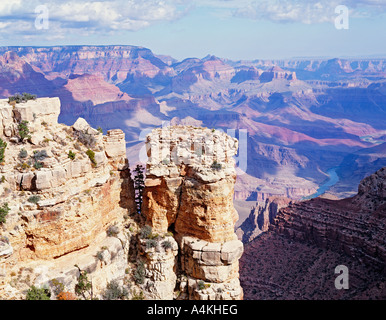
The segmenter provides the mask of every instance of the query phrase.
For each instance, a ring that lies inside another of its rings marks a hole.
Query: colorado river
[[[319,196],[326,192],[326,191],[334,185],[339,181],[339,178],[336,172],[337,168],[338,167],[334,167],[327,170],[328,177],[329,176],[328,180],[321,185],[318,189],[317,192],[307,197],[305,197],[301,200],[306,200],[318,197]]]

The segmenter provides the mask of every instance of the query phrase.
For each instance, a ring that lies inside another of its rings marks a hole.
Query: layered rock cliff
[[[234,233],[234,225],[238,217],[233,205],[233,190],[236,177],[234,158],[238,144],[237,140],[219,131],[183,126],[155,129],[148,137],[147,143],[149,156],[143,197],[142,214],[138,215],[133,182],[126,157],[125,136],[121,129],[109,130],[105,135],[80,118],[71,126],[59,124],[60,102],[58,98],[40,98],[21,103],[0,101],[0,151],[5,153],[0,168],[1,219],[0,224],[0,299],[24,299],[27,291],[32,286],[50,289],[53,293],[60,283],[61,291],[75,297],[77,283],[84,271],[92,278],[93,298],[109,299],[108,286],[113,282],[125,288],[125,298],[168,299],[241,299],[243,295],[239,280],[238,261],[243,251],[243,246]]]
[[[236,233],[238,237],[243,243],[247,243],[251,241],[257,237],[264,232],[268,231],[269,226],[274,220],[280,209],[289,205],[293,201],[288,198],[279,198],[267,198],[266,201],[261,203],[257,202],[255,207],[252,208],[250,214],[238,228],[237,227]]]
[[[174,293],[174,288],[177,287],[179,299],[242,299],[242,291],[238,277],[238,261],[243,251],[243,246],[234,233],[234,225],[238,218],[237,213],[233,206],[233,192],[236,176],[234,158],[238,145],[237,140],[219,131],[185,126],[177,126],[153,130],[147,138],[147,148],[149,159],[147,165],[145,186],[142,209],[148,226],[152,228],[152,233],[160,235],[169,234],[168,248],[160,249],[170,253],[166,256],[144,250],[145,264],[150,265],[158,264],[164,275],[169,275],[157,279],[149,277],[148,282],[149,292],[154,298],[171,297]]]
[[[279,211],[268,231],[245,246],[245,252],[241,260],[241,282],[245,291],[245,299],[386,299],[386,235],[385,231],[386,225],[386,168],[382,168],[361,181],[356,196],[340,200],[334,200],[319,198],[301,202],[292,203]],[[349,289],[339,291],[334,284],[336,277],[335,268],[340,265],[348,267]]]
[[[92,277],[95,295],[100,295],[110,280],[124,280],[130,238],[124,230],[125,220],[135,209],[132,182],[126,156],[124,133],[120,130],[111,130],[105,135],[90,127],[85,120],[80,118],[72,127],[59,124],[60,102],[58,98],[41,98],[11,105],[5,100],[0,101],[0,137],[7,145],[0,168],[1,181],[0,185],[1,205],[9,208],[0,229],[0,299],[22,299],[30,285],[51,287],[53,279],[60,279],[65,291],[72,292],[79,276],[79,268],[88,272]]]

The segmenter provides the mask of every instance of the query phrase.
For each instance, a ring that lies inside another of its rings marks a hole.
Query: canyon
[[[6,143],[4,160],[0,164],[0,213],[8,212],[0,226],[0,299],[23,299],[31,286],[48,287],[53,293],[59,282],[64,293],[79,298],[74,290],[84,271],[92,280],[93,298],[105,299],[110,293],[109,286],[119,286],[127,299],[217,299],[385,299],[385,194],[386,150],[385,59],[306,59],[233,61],[209,55],[203,58],[188,58],[182,61],[155,54],[148,48],[129,46],[59,46],[55,47],[0,47],[0,107],[0,138]],[[137,211],[134,170],[137,164],[146,165],[141,215]],[[350,274],[350,290],[336,290],[334,268],[340,265],[347,266]],[[8,96],[24,92],[36,94],[37,98],[23,103],[9,103]],[[22,138],[20,125],[26,122],[30,132]],[[337,176],[328,184],[332,171]],[[321,196],[316,192],[326,185]]]
[[[386,167],[384,167],[361,181],[356,195],[347,199],[336,200],[317,198],[305,201],[291,203],[279,209],[273,208],[275,215],[265,232],[257,228],[259,235],[246,244],[244,253],[240,261],[240,278],[246,299],[314,299],[318,300],[333,299],[354,299],[365,300],[369,299],[384,300],[386,296],[386,277],[385,270],[386,260],[385,215],[386,211],[385,182]],[[335,268],[343,265],[349,269],[349,288],[339,291],[334,284],[337,276]],[[249,219],[265,214],[261,207],[257,216],[252,213]]]
[[[12,103],[5,99],[0,101],[0,136],[5,155],[0,165],[1,222],[0,237],[0,299],[25,299],[26,292],[33,287],[44,288],[52,292],[53,300],[63,296],[86,299],[111,299],[110,286],[127,293],[119,298],[143,299],[238,300],[244,296],[239,280],[239,260],[243,252],[243,243],[238,240],[234,230],[238,215],[233,205],[234,184],[236,179],[234,156],[238,148],[238,140],[220,131],[188,126],[174,126],[154,130],[147,136],[148,158],[141,214],[137,210],[135,187],[126,155],[125,135],[121,129],[109,129],[106,134],[91,127],[84,118],[78,118],[72,126],[59,124],[60,102],[58,98],[33,98],[26,102]],[[77,287],[85,275],[91,278],[91,291],[78,293]],[[28,137],[21,133],[28,127]]]
[[[119,128],[125,133],[127,153],[131,166],[144,161],[138,157],[144,149],[146,132],[165,123],[177,123],[225,130],[235,130],[234,137],[238,138],[241,130],[247,130],[246,147],[241,152],[246,155],[247,165],[242,175],[239,170],[235,188],[235,198],[240,201],[251,200],[265,201],[266,197],[282,196],[297,200],[315,193],[326,178],[328,170],[336,167],[339,180],[329,191],[340,198],[355,195],[355,186],[367,175],[386,165],[385,152],[381,150],[385,143],[385,64],[384,59],[308,59],[233,61],[209,55],[203,58],[190,58],[180,61],[153,53],[150,49],[133,46],[56,46],[52,47],[0,47],[2,77],[0,81],[0,95],[5,98],[17,92],[31,92],[40,97],[60,97],[62,104],[59,122],[70,125],[80,116],[94,127],[102,127],[104,131]]]

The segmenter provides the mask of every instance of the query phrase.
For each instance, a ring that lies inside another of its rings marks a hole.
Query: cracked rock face
[[[147,218],[147,222],[156,232],[165,233],[172,227],[177,234],[184,236],[193,236],[211,242],[220,242],[234,239],[234,224],[239,218],[233,204],[234,183],[236,179],[235,164],[233,157],[237,153],[238,144],[237,140],[221,132],[203,128],[177,126],[154,130],[147,138],[147,147],[149,158],[147,166],[143,208],[143,212]]]
[[[5,100],[0,100],[0,138],[7,143],[4,160],[0,165],[0,177],[4,177],[0,186],[0,206],[7,202],[10,209],[6,217],[6,222],[0,225],[0,269],[5,271],[0,276],[0,299],[22,298],[28,284],[21,281],[12,287],[12,274],[23,274],[23,270],[28,270],[29,284],[46,285],[50,279],[60,278],[68,290],[73,290],[77,271],[75,264],[92,274],[96,292],[101,292],[109,281],[124,277],[127,261],[127,252],[130,239],[125,233],[123,216],[135,211],[134,192],[126,157],[124,133],[120,130],[110,130],[104,135],[89,126],[85,120],[80,118],[71,128],[57,122],[60,111],[60,102],[58,98],[41,98],[12,106]],[[21,121],[28,121],[31,138],[22,142],[18,137],[18,125]],[[108,237],[107,230],[112,225],[116,226],[118,231],[116,238]],[[93,161],[87,154],[88,149],[95,151]],[[101,260],[95,258],[98,252]],[[69,156],[71,150],[73,157]]]
[[[222,132],[205,128],[199,128],[188,126],[173,126],[154,130],[147,137],[147,150],[149,158],[146,169],[146,178],[142,209],[147,224],[151,226],[153,231],[160,235],[172,231],[180,249],[174,266],[180,290],[178,299],[242,299],[242,291],[238,279],[238,261],[243,251],[243,246],[234,233],[234,226],[239,216],[233,205],[234,184],[236,179],[235,164],[233,157],[237,152],[238,141]]]

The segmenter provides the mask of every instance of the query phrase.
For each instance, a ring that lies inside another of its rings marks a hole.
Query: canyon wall
[[[236,177],[234,157],[238,148],[238,141],[222,132],[205,128],[182,126],[154,129],[147,139],[148,159],[143,197],[142,214],[137,214],[134,186],[126,156],[125,135],[121,129],[110,130],[105,134],[91,127],[82,117],[71,126],[59,124],[60,102],[59,98],[39,98],[20,103],[10,103],[6,100],[0,100],[0,137],[6,144],[0,168],[1,219],[0,226],[0,299],[24,299],[27,291],[33,286],[55,291],[55,284],[60,283],[62,291],[75,296],[77,282],[85,271],[92,281],[93,294],[87,297],[104,299],[109,284],[113,281],[131,291],[124,297],[151,299],[242,299],[243,293],[239,280],[239,259],[243,252],[243,245],[234,234],[234,226],[239,216],[233,206],[233,196]]]
[[[241,269],[240,279],[247,299],[386,299],[386,238],[385,234],[386,220],[386,167],[360,181],[358,192],[354,197],[338,200],[317,198],[306,201],[290,203],[287,207],[280,209],[267,231],[245,245],[245,252],[240,261]],[[346,290],[338,290],[334,284],[337,276],[335,268],[342,265],[348,268],[349,286]]]
[[[159,129],[155,129],[147,137],[147,150],[149,158],[146,170],[146,177],[142,208],[147,224],[152,230],[152,234],[169,235],[169,256],[154,254],[152,250],[143,250],[147,265],[159,264],[164,269],[163,273],[169,275],[158,280],[148,279],[152,283],[150,292],[154,298],[172,297],[174,287],[178,288],[178,299],[239,299],[243,296],[238,277],[238,261],[243,251],[243,246],[234,233],[234,226],[239,216],[233,206],[233,193],[236,176],[234,159],[238,146],[238,141],[220,131],[184,126],[176,126]]]
[[[88,272],[92,278],[95,295],[101,294],[109,281],[124,279],[130,238],[124,228],[130,214],[135,213],[134,191],[126,157],[125,136],[121,130],[111,130],[105,135],[89,126],[85,120],[80,118],[70,127],[57,123],[60,110],[60,101],[56,98],[42,98],[12,105],[6,100],[0,101],[0,138],[7,143],[4,160],[0,165],[0,174],[2,178],[0,184],[1,206],[7,205],[9,209],[4,221],[0,226],[0,299],[21,299],[30,285],[51,287],[53,278],[61,281],[64,291],[73,291],[79,275],[79,268]],[[24,121],[30,133],[22,140],[20,126]]]

